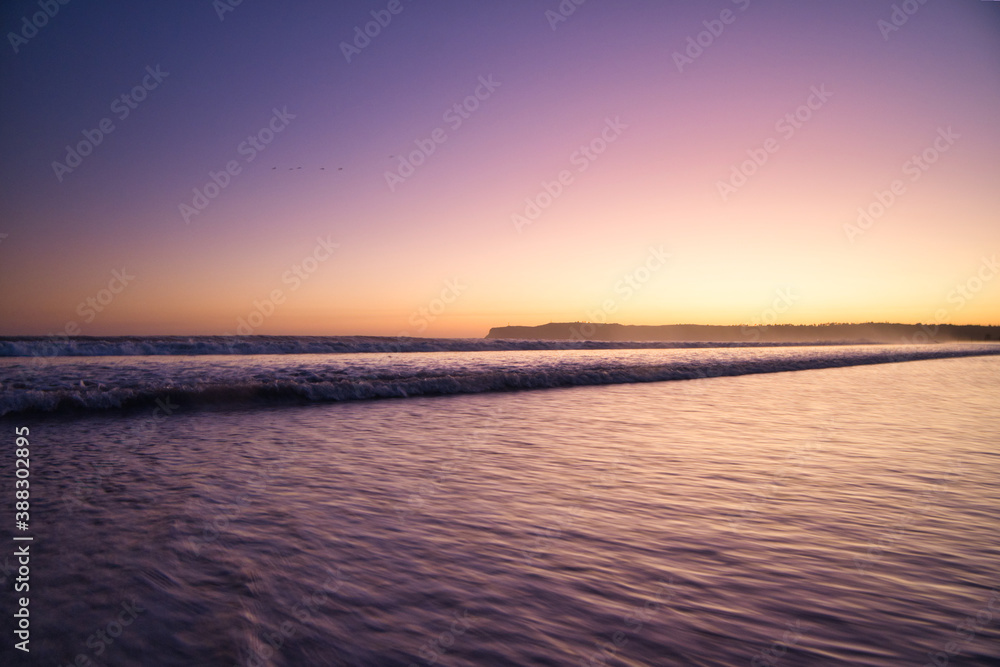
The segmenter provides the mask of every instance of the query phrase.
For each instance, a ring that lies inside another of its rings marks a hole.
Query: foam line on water
[[[234,374],[231,367],[225,374],[207,364],[195,380],[190,377],[182,380],[136,371],[125,382],[107,383],[81,380],[74,384],[9,382],[0,386],[0,415],[23,413],[106,410],[154,405],[158,399],[185,406],[212,406],[349,401],[494,392],[665,381],[688,380],[931,359],[1000,354],[1000,346],[978,345],[948,347],[828,348],[783,355],[755,356],[749,352],[743,358],[715,359],[685,358],[657,364],[604,363],[600,360],[556,360],[538,365],[499,363],[485,366],[455,365],[414,367],[376,366],[352,368],[318,365],[314,368],[276,369]]]

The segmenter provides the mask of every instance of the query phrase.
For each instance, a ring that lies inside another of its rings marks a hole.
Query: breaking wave
[[[676,350],[641,350],[607,353],[590,352],[422,355],[371,355],[271,358],[205,360],[177,359],[5,360],[0,367],[0,415],[39,412],[74,412],[166,405],[190,407],[233,406],[345,401],[444,395],[696,379],[967,356],[1000,354],[999,345],[977,344],[956,344],[933,346],[870,346]]]

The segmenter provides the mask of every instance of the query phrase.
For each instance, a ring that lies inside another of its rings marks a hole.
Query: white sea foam
[[[343,401],[681,380],[1000,353],[998,344],[954,344],[932,346],[816,346],[685,349],[526,351],[449,352],[441,354],[389,354],[385,353],[202,357],[118,357],[5,359],[0,366],[0,415],[30,412],[83,411],[152,406],[159,400],[190,407]],[[126,342],[116,341],[117,349],[126,349]],[[437,341],[438,347],[454,343]]]

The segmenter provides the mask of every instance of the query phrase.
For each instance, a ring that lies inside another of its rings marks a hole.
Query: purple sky
[[[245,322],[253,333],[479,336],[495,325],[602,319],[630,324],[779,322],[867,321],[1000,323],[1000,280],[993,280],[1000,221],[1000,7],[992,2],[929,0],[903,19],[891,2],[661,2],[589,0],[558,22],[559,2],[244,2],[220,16],[215,3],[69,2],[49,18],[36,2],[5,2],[2,63],[0,246],[0,334],[232,333]],[[388,23],[346,58],[345,47],[374,15]],[[768,314],[781,290],[795,295],[780,313]],[[81,144],[89,155],[67,162],[67,147]]]

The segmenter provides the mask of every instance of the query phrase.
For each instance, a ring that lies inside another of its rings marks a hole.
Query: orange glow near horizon
[[[0,246],[0,335],[61,333],[74,322],[82,335],[232,333],[252,316],[259,334],[483,336],[494,326],[601,320],[625,324],[750,323],[786,294],[778,324],[880,321],[999,325],[1000,190],[995,187],[1000,49],[982,8],[943,4],[922,6],[920,19],[886,41],[873,26],[884,8],[816,8],[817,15],[754,6],[687,70],[679,73],[671,56],[705,17],[698,9],[588,7],[557,31],[522,7],[524,25],[507,25],[474,50],[456,28],[441,44],[442,53],[470,53],[447,78],[401,27],[348,66],[337,53],[326,61],[291,62],[273,101],[247,91],[239,104],[211,89],[199,88],[193,71],[181,69],[82,166],[59,183],[47,165],[91,118],[71,113],[59,127],[36,127],[44,149],[6,167],[12,193]],[[297,117],[200,212],[185,223],[177,207],[238,153],[237,144],[286,102]],[[408,177],[390,187],[387,177],[439,127],[447,135]],[[484,77],[498,85],[457,128],[441,113],[478,90]],[[116,270],[134,274],[135,279],[88,321],[84,304],[102,293]],[[961,30],[967,47],[960,52],[939,24]],[[250,83],[260,71],[227,60]],[[190,115],[191,108],[210,109],[212,121]],[[407,61],[420,78],[397,70]]]

